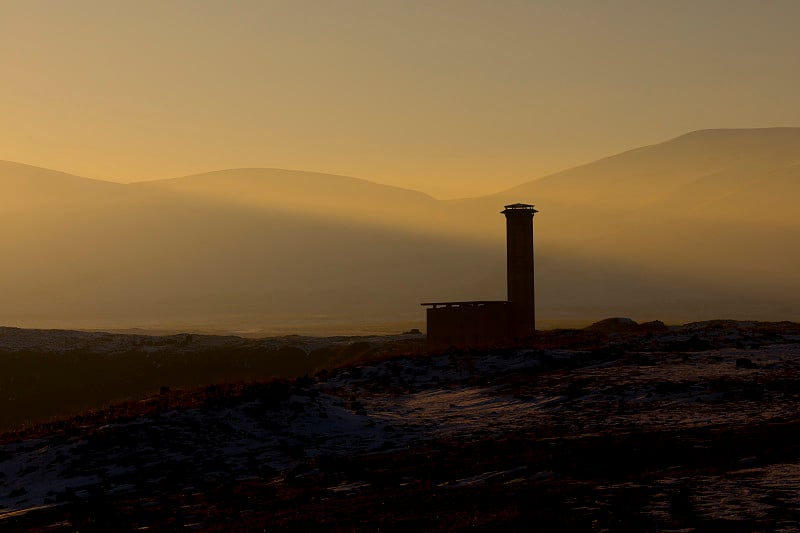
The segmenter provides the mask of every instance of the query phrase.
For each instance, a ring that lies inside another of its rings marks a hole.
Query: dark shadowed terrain
[[[370,337],[332,337],[324,338],[292,336],[251,339],[234,336],[185,334],[162,336],[119,334],[62,330],[30,330],[0,327],[0,432],[12,430],[125,401],[137,401],[173,388],[192,389],[200,386],[279,378],[293,378],[332,368],[355,359],[395,353],[415,353],[424,350],[424,338],[419,334]]]
[[[307,377],[164,390],[143,401],[130,401],[67,420],[3,435],[0,454],[0,530],[26,529],[56,531],[158,530],[409,529],[450,530],[473,529],[640,531],[791,531],[800,521],[797,487],[800,482],[800,324],[715,321],[668,328],[659,323],[638,324],[625,320],[608,320],[586,329],[542,332],[536,342],[525,349],[402,355],[378,339],[320,340],[346,360],[342,346],[354,351],[345,365]],[[311,339],[283,339],[283,350]],[[410,339],[406,348],[418,353],[418,340]]]

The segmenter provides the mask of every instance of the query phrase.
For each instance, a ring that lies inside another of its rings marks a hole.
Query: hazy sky
[[[564,168],[640,145],[661,141],[697,128],[800,126],[800,0],[527,1],[173,0],[0,0],[0,158],[63,170],[84,176],[123,181],[168,177],[223,168],[257,166],[333,172],[419,189],[444,197],[491,192]]]

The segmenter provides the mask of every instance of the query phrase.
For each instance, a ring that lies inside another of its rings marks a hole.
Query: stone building
[[[522,340],[532,338],[535,330],[533,222],[534,214],[538,212],[533,205],[518,203],[506,206],[502,213],[506,216],[507,280],[508,301],[496,301],[429,302],[421,304],[427,308],[427,341],[429,350],[439,350],[451,347],[466,348],[482,348],[512,345]]]

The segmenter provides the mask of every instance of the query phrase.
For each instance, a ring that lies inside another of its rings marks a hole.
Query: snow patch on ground
[[[800,367],[800,344],[778,344],[749,349],[724,349],[685,353],[627,353],[605,358],[583,352],[564,350],[534,351],[526,350],[394,359],[344,370],[294,390],[293,394],[275,406],[256,398],[230,406],[178,410],[132,421],[105,425],[78,436],[59,435],[0,446],[0,518],[29,509],[56,505],[68,498],[87,499],[101,486],[106,494],[120,495],[153,490],[172,476],[216,476],[228,479],[278,479],[313,457],[348,456],[409,448],[430,439],[446,437],[477,438],[516,431],[559,428],[574,435],[700,427],[798,416],[798,402],[783,397],[784,392],[758,386],[760,378]],[[694,492],[694,504],[710,516],[730,517],[742,513],[757,514],[770,505],[753,494],[783,494],[780,505],[800,506],[796,493],[800,478],[800,465],[792,463],[740,471],[735,478],[708,477]],[[488,472],[447,482],[456,488],[522,475],[525,466],[509,470]],[[359,491],[368,485],[352,479],[329,488],[334,492]],[[654,495],[650,508],[655,515],[666,512],[665,502]],[[753,369],[737,368],[736,360],[748,357],[758,366]],[[80,334],[96,340],[106,334]]]

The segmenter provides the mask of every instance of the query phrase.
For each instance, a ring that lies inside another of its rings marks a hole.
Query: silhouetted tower
[[[509,308],[509,333],[512,338],[520,339],[533,336],[535,328],[534,273],[533,225],[533,215],[538,212],[533,205],[518,203],[505,206],[502,212],[506,217],[507,241],[507,281]]]

